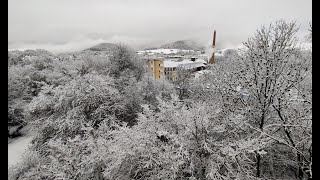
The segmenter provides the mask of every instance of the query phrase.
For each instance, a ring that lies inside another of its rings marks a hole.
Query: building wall
[[[168,80],[172,81],[176,81],[177,79],[177,67],[164,67],[164,61],[161,59],[151,59],[146,62],[146,64],[148,71],[152,73],[155,80],[162,79],[160,78],[165,78]],[[191,72],[197,71],[197,67],[191,69],[190,68]],[[193,74],[192,74],[193,76],[195,75]]]
[[[156,79],[156,80],[164,77],[164,72],[163,61],[159,59],[154,59],[152,60],[148,60],[147,63],[149,71],[152,72],[154,79]]]
[[[154,78],[156,79],[160,79],[160,65],[161,65],[159,60],[155,60],[153,61],[154,63]]]
[[[176,67],[164,67],[164,73],[165,77],[169,80],[174,81],[176,80]]]

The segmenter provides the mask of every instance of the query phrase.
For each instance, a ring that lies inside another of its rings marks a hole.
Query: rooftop
[[[202,59],[196,59],[196,61],[195,62],[188,59],[184,59],[184,60],[179,62],[167,60],[164,60],[164,67],[179,67],[177,66],[184,68],[188,68],[186,69],[193,68],[202,66],[206,66],[205,65],[207,62]]]

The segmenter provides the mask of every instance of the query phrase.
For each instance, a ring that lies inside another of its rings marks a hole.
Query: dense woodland
[[[31,130],[36,133],[31,146],[21,163],[9,170],[9,179],[94,179],[98,180],[161,179],[190,179],[198,180],[207,179],[218,180],[235,179],[239,180],[262,179],[312,179],[312,57],[312,52],[297,48],[296,33],[298,29],[297,23],[280,20],[269,25],[263,26],[243,44],[245,48],[239,51],[227,51],[223,60],[211,65],[201,78],[193,79],[188,71],[180,70],[178,81],[170,82],[163,79],[155,81],[151,75],[145,70],[143,61],[127,45],[119,44],[106,56],[99,56],[89,52],[74,55],[70,58],[64,58],[70,55],[55,55],[43,50],[8,51],[8,125],[31,126]],[[310,34],[306,35],[311,42],[311,28]]]

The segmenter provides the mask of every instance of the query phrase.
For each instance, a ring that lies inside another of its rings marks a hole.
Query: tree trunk
[[[261,157],[257,152],[256,157],[257,157],[256,168],[256,177],[260,178],[261,174],[261,169],[260,171],[261,165]],[[265,112],[264,110],[260,121],[260,125],[259,127],[262,132],[263,130],[264,123],[265,117]]]
[[[261,162],[261,157],[257,152],[256,157],[257,157],[256,168],[256,177],[260,178],[261,174],[260,166]]]
[[[94,173],[94,180],[104,180],[102,173],[102,169],[101,165],[97,165],[95,168]]]
[[[301,180],[303,180],[304,175],[303,171],[301,167],[301,156],[298,152],[297,154],[297,158],[298,170],[298,178]]]
[[[274,171],[274,169],[273,156],[271,156],[269,160],[270,174],[274,179],[276,179]]]

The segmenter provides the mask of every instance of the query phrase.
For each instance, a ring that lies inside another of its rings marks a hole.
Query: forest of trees
[[[9,179],[81,179],[112,180],[147,179],[154,180],[179,179],[202,180],[207,179],[218,180],[235,179],[239,180],[262,179],[312,179],[312,52],[298,49],[296,34],[298,27],[296,23],[280,20],[262,27],[247,41],[242,44],[246,47],[237,53],[230,50],[225,59],[211,65],[203,76],[197,79],[190,78],[188,72],[180,71],[176,82],[170,82],[164,79],[156,80],[144,69],[144,62],[127,46],[120,44],[114,48],[108,58],[86,54],[74,59],[66,59],[44,50],[8,51],[8,124],[17,125],[28,125],[36,134],[29,149],[20,163],[9,169]],[[309,42],[312,39],[310,28]]]

